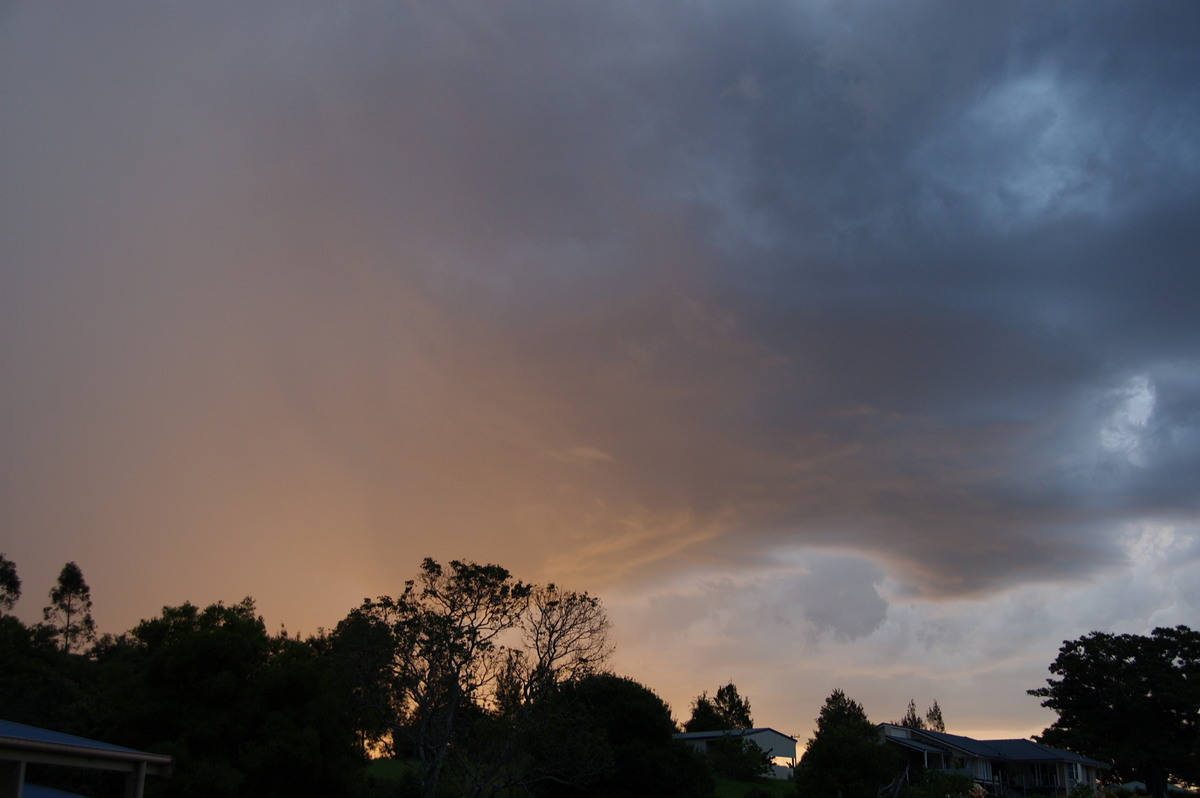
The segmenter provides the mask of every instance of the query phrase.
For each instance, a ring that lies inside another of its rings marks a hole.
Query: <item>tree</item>
[[[17,574],[15,564],[0,552],[0,615],[11,611],[21,594],[21,582]]]
[[[938,732],[944,733],[946,728],[940,707],[935,699],[932,705],[928,708],[925,720],[927,729]]]
[[[905,716],[899,721],[897,725],[909,728],[922,730],[927,728],[925,721],[917,714],[915,701],[910,699]]]
[[[751,781],[770,772],[772,765],[772,758],[752,740],[726,733],[719,739],[709,742],[706,753],[712,770],[716,775],[739,781]]]
[[[430,558],[424,559],[417,579],[408,581],[400,598],[384,597],[364,604],[364,611],[372,612],[389,624],[396,645],[391,667],[392,685],[396,691],[394,707],[400,713],[393,726],[406,735],[421,766],[421,798],[434,798],[461,710],[474,701],[486,701],[488,689],[495,686],[508,660],[499,638],[517,625],[533,588],[513,578],[507,570],[497,565],[452,561],[448,570]]]
[[[553,584],[531,588],[527,607],[518,620],[524,649],[508,649],[509,661],[504,673],[508,708],[518,711],[561,683],[577,679],[592,673],[609,658],[613,649],[608,637],[609,622],[599,599],[588,594],[562,590]]]
[[[337,628],[334,649],[349,653],[361,676],[355,696],[374,708],[360,716],[369,721],[372,716],[402,738],[403,752],[417,758],[421,773],[421,794],[427,798],[435,793],[450,757],[465,795],[486,795],[552,775],[523,755],[520,746],[550,721],[540,707],[562,684],[588,675],[609,656],[608,621],[598,598],[561,589],[554,585],[535,586],[516,580],[501,566],[452,561],[447,568],[426,557],[416,579],[407,581],[401,597],[367,600]]]
[[[160,616],[140,622],[131,632],[118,638],[104,637],[92,651],[101,676],[91,701],[107,713],[98,719],[107,739],[132,747],[173,755],[175,774],[165,785],[147,785],[147,792],[189,798],[212,795],[277,797],[303,795],[342,796],[360,794],[353,780],[362,777],[363,756],[346,696],[347,691],[324,638],[298,639],[283,633],[271,636],[249,597],[234,605],[214,604],[202,609],[190,604],[163,608]]]
[[[961,773],[950,773],[926,767],[916,780],[904,786],[900,794],[901,798],[974,798],[978,793],[979,787],[971,776]]]
[[[731,682],[717,689],[715,696],[710,700],[705,691],[693,701],[691,718],[685,723],[684,730],[690,732],[753,729],[750,705],[748,699],[742,697],[734,684]]]
[[[458,734],[452,746],[458,765],[469,783],[468,798],[503,793],[517,786],[526,791],[543,782],[570,783],[590,775],[594,769],[586,756],[565,757],[560,741],[567,736],[561,702],[554,701],[560,686],[589,676],[610,657],[612,646],[608,637],[609,622],[599,599],[584,593],[563,590],[553,584],[531,587],[526,607],[517,622],[523,647],[506,647],[504,664],[489,700],[481,706],[472,706],[475,725],[485,730],[468,741]],[[542,753],[532,757],[530,748]]]
[[[340,675],[347,683],[349,701],[360,746],[365,751],[388,751],[393,721],[401,714],[395,704],[396,692],[392,670],[396,649],[391,626],[374,612],[364,609],[365,605],[351,611],[337,626],[330,638],[331,653]]]
[[[796,783],[801,795],[821,795],[842,798],[875,798],[880,788],[893,779],[896,770],[894,758],[860,704],[848,698],[842,690],[836,689],[826,700],[817,719],[817,728],[807,747],[796,772]]]
[[[54,630],[61,643],[61,649],[66,653],[74,653],[96,639],[95,624],[91,614],[92,604],[89,588],[78,565],[74,562],[68,562],[61,571],[56,585],[50,592],[51,605],[44,608],[43,615],[45,622]]]
[[[1150,636],[1094,632],[1064,644],[1048,670],[1058,678],[1047,679],[1047,686],[1028,691],[1031,696],[1043,698],[1042,705],[1058,712],[1058,718],[1038,739],[1047,744],[1068,749],[1113,764],[1115,777],[1142,780],[1155,798],[1165,798],[1169,780],[1200,784],[1200,634],[1184,626],[1154,629]]]
[[[563,795],[603,798],[639,798],[650,795],[666,798],[692,798],[713,795],[714,783],[706,757],[691,746],[673,738],[675,727],[669,706],[650,689],[631,679],[608,673],[596,673],[566,684],[561,688],[561,701],[578,713],[580,727],[597,737],[607,753],[608,765],[603,774],[589,785],[564,791]]]

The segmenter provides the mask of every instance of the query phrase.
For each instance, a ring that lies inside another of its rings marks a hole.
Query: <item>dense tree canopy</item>
[[[690,746],[674,739],[675,725],[668,705],[650,689],[631,679],[610,674],[596,674],[563,686],[562,695],[563,702],[581,714],[584,727],[592,729],[607,752],[609,763],[600,777],[581,787],[566,787],[550,794],[583,798],[642,798],[647,795],[662,798],[703,798],[713,794],[714,785],[705,757]]]
[[[1154,629],[1150,636],[1094,632],[1064,644],[1049,670],[1056,678],[1047,679],[1047,686],[1029,691],[1031,695],[1045,699],[1041,704],[1058,712],[1058,719],[1042,733],[1040,740],[1113,764],[1116,778],[1142,780],[1155,797],[1164,798],[1169,780],[1200,784],[1200,634],[1184,626]]]
[[[704,755],[677,739],[670,709],[653,691],[627,678],[599,670],[609,654],[608,622],[599,599],[584,594],[519,582],[500,566],[426,560],[398,599],[383,597],[352,610],[333,632],[303,639],[268,632],[253,603],[168,606],[120,636],[105,635],[81,657],[81,636],[63,638],[63,628],[90,613],[90,592],[77,566],[65,568],[52,595],[54,621],[27,627],[12,615],[0,615],[0,698],[7,718],[175,757],[175,776],[147,783],[147,796],[295,796],[494,796],[519,794],[543,798],[618,798],[647,795],[707,798],[714,793],[713,769],[744,779],[762,772],[766,756],[735,738]],[[860,705],[836,690],[825,703],[798,776],[804,791],[844,798],[870,798],[890,777],[890,759]],[[696,699],[692,720],[710,716],[709,730],[751,728],[750,702],[730,683]],[[368,776],[365,752],[388,753],[407,764],[409,779],[385,785]],[[65,776],[58,787],[105,797],[112,790],[87,774]]]
[[[300,794],[344,795],[351,791],[353,777],[363,761],[344,688],[322,638],[303,640],[268,633],[250,598],[233,605],[214,604],[202,609],[189,603],[163,609],[159,616],[141,622],[127,635],[99,643],[95,655],[99,670],[97,694],[103,697],[106,714],[98,719],[109,735],[131,746],[175,756],[176,774],[169,782],[148,783],[148,793],[178,796],[290,796]]]

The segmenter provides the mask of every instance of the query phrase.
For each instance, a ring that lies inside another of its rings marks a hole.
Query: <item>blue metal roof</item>
[[[1003,740],[987,741],[993,746],[1008,760],[1023,762],[1050,761],[1065,761],[1098,767],[1109,768],[1108,764],[1086,757],[1064,749],[1058,749],[1026,739],[1009,739]]]
[[[1111,765],[1066,750],[1054,748],[1028,739],[982,740],[923,729],[907,729],[909,737],[887,736],[887,741],[916,748],[918,743],[956,749],[971,756],[990,760],[1020,762],[1071,762],[1108,769]],[[885,726],[896,727],[896,724],[879,724]]]
[[[999,752],[987,742],[976,740],[972,738],[927,730],[917,730],[913,729],[914,736],[924,737],[945,745],[951,746],[974,756],[991,759],[1002,758]]]
[[[126,752],[134,754],[144,753],[137,750],[64,733],[4,720],[0,720],[0,738],[6,738],[100,750]]]

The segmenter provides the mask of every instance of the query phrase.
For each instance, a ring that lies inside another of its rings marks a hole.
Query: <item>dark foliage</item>
[[[706,752],[711,768],[716,775],[739,781],[749,781],[769,773],[772,765],[771,758],[752,740],[725,734],[721,739],[710,741]]]
[[[21,581],[17,573],[15,564],[4,555],[0,553],[0,615],[11,611],[21,594]]]
[[[906,786],[901,793],[901,798],[970,798],[975,782],[971,777],[963,774],[947,773],[931,769],[927,769],[922,772],[918,780]]]
[[[684,730],[688,732],[735,730],[750,729],[753,725],[749,700],[740,695],[732,682],[719,688],[714,697],[710,699],[705,691],[693,701],[691,716],[684,726]]]
[[[545,795],[605,798],[640,798],[649,794],[666,798],[702,798],[713,794],[715,785],[705,757],[687,744],[674,740],[675,725],[668,706],[653,691],[631,679],[610,674],[595,674],[565,685],[562,699],[575,706],[611,754],[611,768],[587,787],[562,787],[546,790]]]
[[[927,729],[926,721],[918,714],[916,709],[915,700],[910,699],[905,716],[896,724],[904,727],[916,729]]]
[[[1058,678],[1047,679],[1047,686],[1029,691],[1030,695],[1046,699],[1041,704],[1056,711],[1059,717],[1039,738],[1047,744],[1074,751],[1113,764],[1116,779],[1144,781],[1153,796],[1164,798],[1169,780],[1200,784],[1200,634],[1184,626],[1154,629],[1150,636],[1093,632],[1077,640],[1065,642],[1049,671]]]
[[[817,795],[844,798],[875,798],[879,789],[894,778],[896,770],[895,757],[881,740],[878,731],[867,717],[861,705],[850,699],[839,689],[828,697],[820,712],[814,737],[810,740],[796,773],[796,784],[802,796]]]

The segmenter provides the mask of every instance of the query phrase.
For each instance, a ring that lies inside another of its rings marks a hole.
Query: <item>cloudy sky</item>
[[[656,2],[288,2],[4,3],[0,19],[0,545],[25,581],[18,614],[35,621],[63,562],[76,560],[91,585],[101,631],[120,632],[168,604],[255,598],[270,628],[306,632],[332,626],[365,596],[397,593],[425,556],[498,562],[521,576],[600,594],[614,623],[615,669],[655,688],[684,720],[691,697],[731,680],[751,699],[756,721],[807,738],[824,697],[840,686],[879,722],[938,700],[952,732],[1025,737],[1054,719],[1024,692],[1041,684],[1061,642],[1094,630],[1145,633],[1157,625],[1200,624],[1200,14],[1196,3]]]

